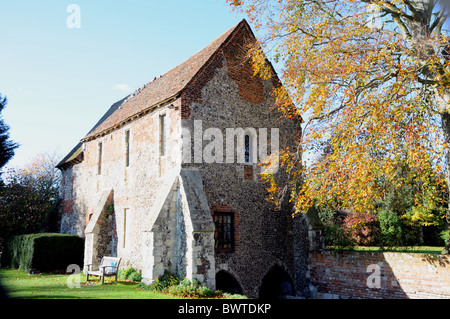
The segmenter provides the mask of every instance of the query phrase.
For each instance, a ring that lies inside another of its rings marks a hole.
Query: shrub
[[[180,283],[180,278],[176,275],[166,270],[165,270],[163,275],[155,279],[145,290],[155,291],[162,292],[167,292],[167,291],[170,286],[177,285]]]
[[[343,227],[343,222],[345,215],[342,211],[340,212],[328,206],[322,207],[316,207],[317,212],[321,222],[323,226],[325,243],[326,247],[352,248],[356,245],[356,241],[352,238],[350,232],[346,231]]]
[[[379,232],[379,227],[378,218],[375,214],[367,213],[356,212],[347,216],[344,221],[344,230],[348,231],[351,235],[358,245],[376,245]]]
[[[33,234],[13,236],[8,240],[4,254],[2,256],[2,265],[6,267],[17,268],[24,271],[28,271],[34,269],[41,271],[45,271],[66,270],[68,265],[73,264],[82,265],[84,256],[84,240],[77,236],[64,234],[50,233],[43,233],[41,234]]]
[[[381,209],[378,213],[380,228],[380,239],[382,244],[389,247],[402,245],[403,241],[403,224],[398,215],[391,211],[385,209]]]
[[[353,248],[356,244],[356,240],[352,238],[350,233],[346,231],[341,227],[336,225],[325,225],[324,227],[325,241],[326,246],[330,246],[343,247]]]
[[[130,274],[136,270],[132,267],[129,267],[125,269],[120,269],[118,272],[118,277],[120,278],[127,279]]]
[[[137,288],[143,290],[162,292],[169,293],[176,296],[194,298],[211,298],[223,296],[223,293],[220,291],[214,291],[204,286],[201,286],[197,279],[190,280],[186,278],[182,280],[176,275],[166,270],[164,273],[165,274],[154,280],[152,284],[148,285],[142,284],[144,283],[139,284]]]
[[[170,286],[168,289],[168,292],[173,295],[182,297],[199,298],[211,298],[221,296],[221,292],[217,291],[216,292],[204,286],[200,286],[200,285],[197,279],[193,279],[191,282],[189,279],[185,278],[182,282],[177,285]]]
[[[142,278],[141,274],[142,273],[134,271],[136,272],[132,272],[128,277],[129,280],[136,282],[141,282]]]
[[[248,297],[244,295],[239,294],[235,294],[227,293],[223,292],[222,295],[224,297],[228,299],[248,299]]]
[[[129,268],[119,270],[118,277],[128,280],[138,282],[140,282],[142,279],[141,273],[135,270],[135,268],[131,267],[127,267]]]
[[[447,245],[450,239],[450,230],[446,229],[448,230],[445,230],[441,232],[440,231],[440,236],[443,241],[444,241],[445,245]]]

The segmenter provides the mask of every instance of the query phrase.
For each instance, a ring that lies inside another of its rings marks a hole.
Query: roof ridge
[[[93,139],[104,134],[108,131],[112,130],[137,117],[141,114],[144,114],[153,108],[165,103],[169,103],[191,84],[191,83],[207,66],[216,54],[222,48],[231,40],[233,35],[242,27],[246,27],[250,32],[253,37],[255,37],[248,23],[245,18],[217,37],[206,46],[198,51],[183,62],[169,70],[159,77],[155,77],[152,81],[148,82],[127,96],[116,102],[111,106],[94,126],[66,156],[57,166],[60,168],[72,161],[72,158],[75,153],[79,152],[82,147],[82,142]]]
[[[205,62],[197,71],[187,84],[184,86],[183,90],[187,88],[189,85],[197,76],[200,73],[204,70],[213,58],[216,53],[220,51],[223,47],[231,41],[232,37],[236,34],[238,30],[241,26],[245,25],[251,30],[245,18],[238,23],[233,27],[228,30],[218,37],[213,41],[210,44],[214,43],[216,41],[227,34],[228,34],[225,38],[209,57]],[[252,34],[254,36],[253,31]],[[207,48],[202,49],[203,50]]]
[[[235,32],[241,27],[245,25],[250,29],[248,22],[244,19],[223,33],[205,47],[198,51],[186,60],[137,90],[124,99],[124,101],[119,108],[87,134],[82,140],[90,140],[118,125],[125,122],[139,114],[151,108],[159,105],[170,98],[176,96],[182,92],[202,70],[206,67],[212,58],[228,41]],[[129,110],[134,100],[141,99],[140,104],[133,110]]]

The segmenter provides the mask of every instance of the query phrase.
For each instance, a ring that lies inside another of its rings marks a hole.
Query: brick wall
[[[311,252],[310,261],[310,275],[313,297],[318,298],[353,298],[376,299],[432,299],[441,298],[450,299],[450,257],[442,255],[412,254],[406,253],[360,252],[344,252],[317,251]]]

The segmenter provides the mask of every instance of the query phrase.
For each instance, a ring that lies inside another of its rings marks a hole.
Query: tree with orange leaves
[[[246,12],[250,20],[266,37],[249,50],[256,74],[265,77],[270,76],[270,67],[264,57],[263,51],[281,64],[284,86],[275,90],[279,108],[287,118],[296,113],[301,114],[305,121],[297,149],[280,151],[280,159],[291,178],[288,185],[277,185],[271,176],[263,176],[270,185],[271,197],[276,203],[278,197],[274,193],[288,190],[297,212],[302,212],[314,204],[321,206],[330,205],[359,212],[371,212],[387,191],[400,190],[406,181],[416,180],[426,193],[433,198],[433,185],[449,183],[450,151],[450,45],[448,33],[445,29],[448,13],[445,3],[434,0],[228,0],[234,8]],[[424,205],[421,196],[417,194],[417,207]],[[446,221],[450,223],[450,213],[448,208]],[[403,173],[399,167],[409,167]],[[444,253],[450,251],[448,244]],[[447,179],[440,178],[447,173]]]

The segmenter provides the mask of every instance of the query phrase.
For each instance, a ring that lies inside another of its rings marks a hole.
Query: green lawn
[[[102,286],[100,280],[89,281],[88,285],[85,281],[85,276],[80,275],[80,288],[69,288],[68,283],[69,275],[41,274],[30,275],[22,271],[11,269],[0,269],[0,278],[3,288],[7,291],[8,297],[13,298],[36,299],[177,299],[167,294],[136,290],[137,283],[118,280],[117,284],[113,283],[113,279],[109,278],[105,279],[106,284]]]

